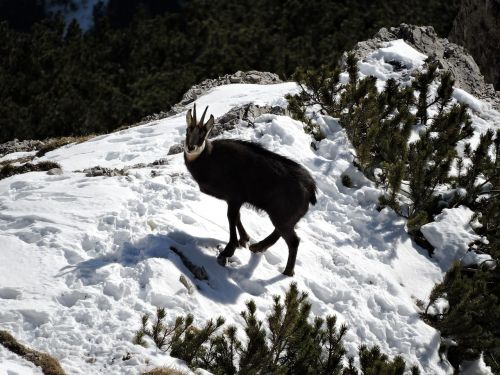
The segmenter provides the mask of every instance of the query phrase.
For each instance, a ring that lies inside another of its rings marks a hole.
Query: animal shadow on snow
[[[247,293],[254,295],[260,295],[266,291],[266,286],[286,278],[283,274],[279,274],[267,280],[252,278],[253,272],[260,262],[262,254],[252,254],[250,260],[247,264],[235,265],[230,263],[227,267],[220,266],[216,260],[218,252],[217,246],[224,242],[218,239],[192,236],[182,231],[174,231],[167,234],[161,234],[149,235],[133,243],[125,242],[116,253],[90,259],[62,268],[58,276],[62,276],[74,272],[84,285],[95,285],[105,281],[96,271],[105,266],[116,263],[128,268],[134,268],[141,262],[151,258],[160,258],[169,260],[176,268],[196,286],[197,292],[215,301],[222,303],[234,303],[240,294]],[[176,253],[180,253],[193,265],[204,269],[207,279],[203,280],[197,279],[191,270],[186,265],[184,260]],[[201,251],[208,248],[209,253]],[[239,251],[250,251],[247,249],[239,249]],[[178,250],[173,252],[172,248]]]

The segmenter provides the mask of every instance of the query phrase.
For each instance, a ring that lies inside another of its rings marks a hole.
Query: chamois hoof
[[[219,255],[217,258],[217,263],[222,266],[225,267],[227,264],[227,257]]]
[[[294,271],[292,270],[290,271],[285,269],[283,272],[283,275],[290,277],[293,277],[294,275]]]
[[[254,243],[249,246],[250,251],[251,251],[254,253],[259,253],[263,252],[267,250],[267,247],[262,246],[262,245],[259,241],[258,243]]]

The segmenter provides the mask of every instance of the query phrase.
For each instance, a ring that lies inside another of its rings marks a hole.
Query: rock
[[[232,76],[229,78],[229,82],[232,83],[240,83],[242,82],[242,78],[237,76]]]
[[[167,155],[171,155],[176,154],[183,152],[184,147],[183,146],[180,142],[179,144],[172,145],[169,150],[167,154]]]
[[[222,85],[244,83],[261,84],[263,85],[281,83],[282,81],[277,74],[268,72],[252,71],[246,72],[238,71],[232,75],[228,74],[215,79],[208,79],[203,81],[199,84],[192,86],[183,96],[180,102],[176,104],[168,111],[164,111],[144,117],[140,122],[134,125],[135,126],[149,122],[158,120],[178,114],[186,110],[186,106],[194,101],[199,97],[203,95],[211,89]],[[172,150],[177,152],[177,149]]]
[[[460,88],[482,99],[489,99],[495,108],[500,108],[500,99],[497,95],[492,85],[485,83],[484,79],[478,66],[472,57],[466,52],[464,48],[443,38],[439,38],[432,26],[418,26],[402,24],[399,27],[383,28],[371,39],[357,43],[353,51],[357,58],[361,60],[369,54],[382,46],[383,42],[399,39],[402,39],[419,51],[427,55],[430,59],[438,61],[443,69],[450,71],[455,79],[455,86]]]
[[[253,126],[255,119],[263,114],[288,115],[289,111],[283,107],[275,106],[261,106],[249,103],[244,105],[236,107],[218,118],[215,121],[214,127],[209,137],[211,139],[218,136],[224,132],[234,129],[237,125],[248,126]],[[178,143],[171,146],[167,154],[170,155],[181,153],[184,151],[184,147],[182,143]]]
[[[192,102],[212,88],[227,84],[242,83],[265,84],[273,84],[282,82],[277,74],[267,72],[253,71],[245,72],[239,71],[231,75],[227,75],[214,79],[208,79],[194,86],[185,93],[179,104],[184,106]]]
[[[63,173],[62,169],[60,168],[54,168],[47,171],[48,176],[49,175],[62,175]]]
[[[213,129],[210,135],[210,138],[216,137],[225,131],[233,129],[238,125],[249,126],[253,126],[255,119],[263,114],[269,113],[279,115],[288,115],[289,113],[287,109],[277,106],[273,107],[271,106],[261,106],[250,103],[232,109],[221,117],[217,118]]]
[[[168,163],[168,159],[164,158],[160,158],[160,159],[153,161],[153,162],[146,165],[147,167],[167,165]]]
[[[194,288],[193,286],[189,281],[184,275],[180,275],[179,281],[184,285],[189,295],[193,294],[194,290]]]
[[[104,167],[96,166],[94,167],[88,168],[83,170],[82,172],[86,174],[86,177],[97,177],[104,176],[109,177],[122,176],[126,176],[128,173],[126,169],[118,169],[114,168],[114,169]]]
[[[449,36],[449,40],[465,47],[469,51],[476,61],[485,77],[486,81],[492,83],[496,90],[500,90],[500,0],[463,0]]]

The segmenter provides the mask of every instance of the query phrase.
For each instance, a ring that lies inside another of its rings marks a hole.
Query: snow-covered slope
[[[182,154],[166,156],[170,146],[183,140],[185,132],[185,113],[93,139],[48,153],[44,158],[62,164],[64,174],[29,173],[0,180],[0,329],[7,329],[21,341],[39,350],[54,354],[69,374],[135,374],[154,365],[183,364],[152,348],[142,348],[131,343],[143,313],[153,313],[156,306],[166,307],[169,320],[191,311],[199,323],[222,314],[229,323],[242,323],[239,313],[250,298],[256,301],[260,317],[264,318],[272,303],[272,295],[283,294],[293,279],[301,290],[308,291],[315,315],[335,314],[350,327],[345,342],[350,354],[355,355],[358,344],[378,345],[390,355],[402,354],[410,364],[419,364],[426,374],[451,374],[450,366],[438,360],[439,332],[428,326],[419,318],[416,300],[426,300],[433,285],[441,280],[443,272],[439,265],[411,241],[404,228],[405,222],[390,211],[375,209],[380,192],[353,167],[351,148],[344,132],[333,118],[325,117],[318,119],[327,136],[315,151],[310,148],[311,138],[303,132],[301,123],[284,116],[264,115],[258,118],[254,128],[240,127],[221,136],[251,140],[303,164],[313,175],[318,185],[318,202],[300,222],[297,231],[301,239],[294,279],[281,276],[287,257],[286,244],[281,240],[264,254],[253,254],[247,249],[238,249],[227,268],[217,265],[216,255],[229,238],[225,203],[201,193],[185,168]],[[210,105],[209,112],[219,117],[234,106],[246,103],[285,105],[284,94],[299,90],[293,82],[266,86],[233,84],[216,88],[196,101],[198,109]],[[87,177],[78,170],[97,165],[116,168],[151,162],[161,158],[169,159],[166,165],[130,169],[128,176],[108,177]],[[264,213],[243,207],[242,220],[253,240],[260,240],[272,231],[272,225]],[[206,269],[208,281],[197,280],[172,250],[172,245],[196,265]],[[0,374],[8,373],[3,363],[12,363],[12,354],[0,349]],[[383,62],[383,51],[370,62],[373,69],[390,69]],[[191,295],[179,279],[181,274],[197,287]],[[351,188],[342,186],[341,173],[348,173],[355,185]],[[395,49],[407,59],[420,58],[405,47]],[[387,79],[390,72],[378,78]],[[392,58],[398,54],[391,50]]]

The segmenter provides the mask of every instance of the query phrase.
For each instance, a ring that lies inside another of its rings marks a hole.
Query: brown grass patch
[[[64,371],[57,360],[49,355],[26,347],[18,342],[11,334],[6,331],[0,331],[0,344],[9,350],[27,360],[40,367],[45,375],[65,375]]]
[[[48,140],[36,153],[36,157],[40,157],[53,150],[72,143],[81,143],[95,136],[94,134],[90,134],[92,135],[79,136],[61,137]]]
[[[43,161],[36,164],[28,163],[18,166],[13,165],[9,164],[4,165],[0,170],[0,180],[9,177],[19,174],[35,171],[47,171],[56,168],[62,168],[58,163],[50,161]]]
[[[147,372],[141,373],[141,375],[188,375],[188,372],[180,370],[170,367],[163,367],[159,368],[156,368],[151,370]]]

